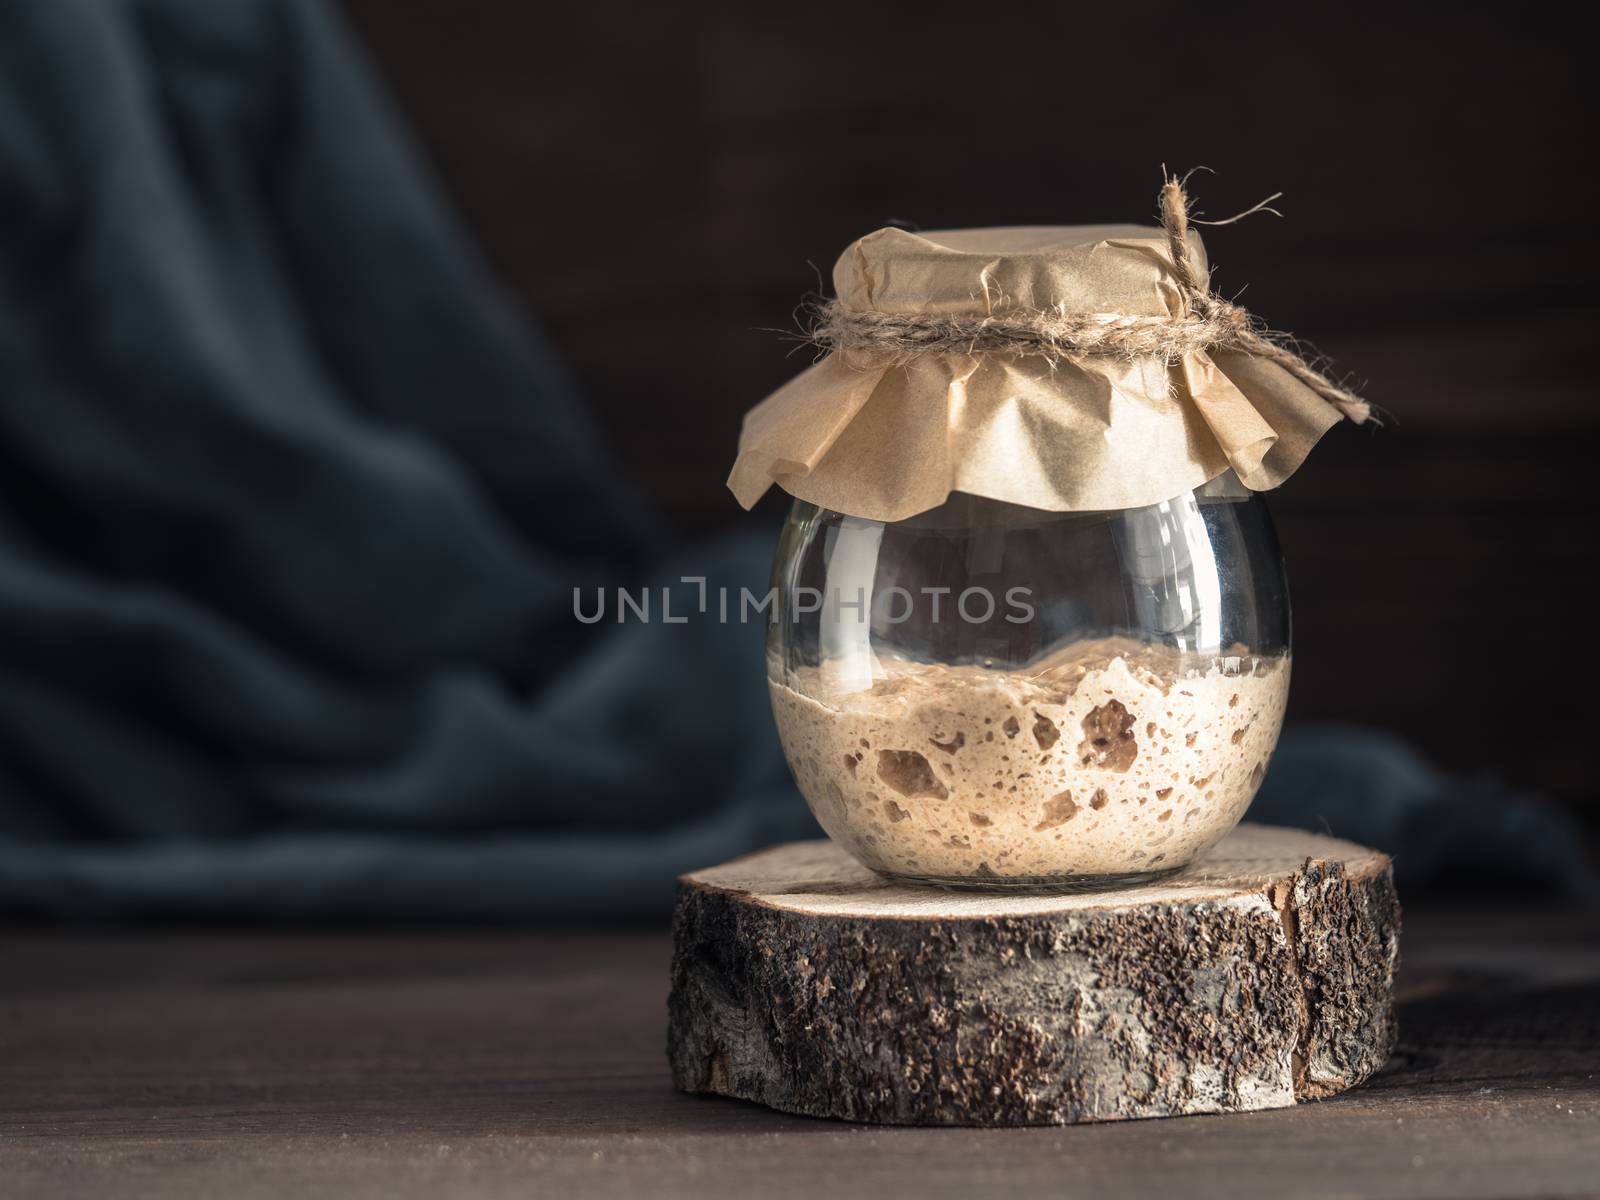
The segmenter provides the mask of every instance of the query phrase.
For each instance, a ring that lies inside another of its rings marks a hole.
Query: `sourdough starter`
[[[944,881],[1042,882],[1063,877],[1161,873],[1180,867],[1216,843],[1239,820],[1257,790],[1280,731],[1290,675],[1288,658],[1261,658],[1242,649],[1200,656],[1122,638],[1075,643],[1032,668],[1013,671],[881,659],[871,688],[842,694],[830,688],[827,669],[805,668],[770,687],[778,729],[800,789],[824,830],[870,867],[893,875]]]

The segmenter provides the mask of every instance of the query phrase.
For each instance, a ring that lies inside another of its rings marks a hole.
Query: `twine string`
[[[1181,180],[1168,176],[1159,193],[1160,215],[1184,311],[1176,315],[1143,316],[1109,313],[1078,314],[1054,311],[1015,311],[992,315],[950,314],[896,314],[847,309],[834,299],[817,305],[807,339],[820,348],[898,365],[926,355],[1040,355],[1052,361],[1091,356],[1160,357],[1169,363],[1196,351],[1237,351],[1275,363],[1358,425],[1373,419],[1370,404],[1332,380],[1305,358],[1291,336],[1269,330],[1246,310],[1202,286],[1188,251],[1187,232],[1191,223],[1190,202]],[[1249,211],[1262,211],[1273,197]]]

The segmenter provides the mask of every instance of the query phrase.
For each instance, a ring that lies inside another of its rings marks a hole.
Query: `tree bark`
[[[752,1100],[782,1111],[886,1124],[1036,1125],[1273,1108],[1351,1088],[1384,1065],[1396,1038],[1391,986],[1398,955],[1399,911],[1388,857],[1350,843],[1296,831],[1243,824],[1199,863],[1159,885],[1084,895],[961,893],[902,886],[879,878],[828,841],[791,843],[682,877],[676,906],[668,1052],[677,1087]]]

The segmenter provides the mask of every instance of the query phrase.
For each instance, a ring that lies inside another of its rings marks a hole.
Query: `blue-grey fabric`
[[[765,585],[772,531],[681,546],[609,461],[570,379],[537,333],[502,298],[329,9],[310,0],[53,0],[0,7],[0,912],[282,916],[565,917],[662,911],[674,874],[774,840],[816,833],[782,765],[765,700],[759,625],[581,623],[572,617],[572,588],[669,583],[686,574],[758,589]],[[1309,804],[1286,746],[1262,804],[1272,816],[1384,842],[1429,836],[1396,814],[1447,791],[1432,773],[1353,738],[1308,746],[1318,800]],[[1348,804],[1375,777],[1384,801],[1363,817]]]
[[[327,9],[290,0],[55,0],[0,9],[0,908],[38,911],[417,912],[623,911],[660,902],[671,873],[757,840],[811,828],[774,757],[756,627],[582,625],[572,618],[572,587],[677,578],[681,552],[608,460],[569,379],[539,337],[503,300]],[[753,584],[766,574],[771,540],[757,536],[692,551],[693,572]]]

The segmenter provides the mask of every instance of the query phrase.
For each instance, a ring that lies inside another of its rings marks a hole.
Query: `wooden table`
[[[1400,1052],[1373,1083],[1333,1100],[1282,1111],[1049,1129],[884,1129],[784,1116],[738,1102],[681,1095],[670,1089],[663,1046],[669,941],[662,930],[531,933],[261,931],[229,929],[64,933],[19,928],[0,933],[0,1195],[276,1196],[804,1196],[979,1196],[1019,1190],[1086,1195],[1546,1195],[1600,1192],[1600,941],[1593,916],[1544,910],[1411,910],[1405,930]]]

